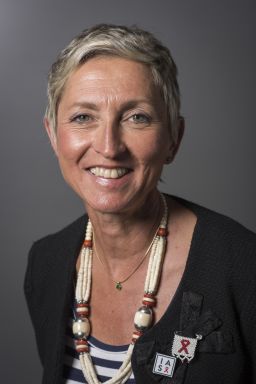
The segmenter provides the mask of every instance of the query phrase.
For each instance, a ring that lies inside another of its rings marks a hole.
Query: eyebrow
[[[85,102],[76,102],[71,105],[69,109],[76,107],[81,107],[88,108],[93,110],[97,110],[98,108],[96,104],[84,101]]]

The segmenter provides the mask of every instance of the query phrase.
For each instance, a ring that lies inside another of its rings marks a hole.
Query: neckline
[[[107,344],[101,341],[94,337],[95,336],[90,335],[88,338],[89,343],[93,346],[102,350],[105,352],[118,353],[126,353],[129,346],[129,344],[119,345],[117,345]]]

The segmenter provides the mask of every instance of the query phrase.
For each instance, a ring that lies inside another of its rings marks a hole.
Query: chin
[[[105,213],[113,214],[117,213],[121,213],[123,211],[127,209],[125,209],[127,206],[127,202],[122,199],[112,196],[99,196],[95,195],[92,199],[88,198],[83,199],[85,205],[87,210],[89,211],[91,210],[99,212],[104,214]]]
[[[124,194],[126,193],[120,193],[116,194],[112,193],[110,194],[104,194],[91,196],[91,198],[87,198],[83,199],[86,209],[88,212],[92,211],[104,214],[119,214],[123,213],[132,215],[136,215],[136,211],[138,213],[141,206],[142,208],[147,199],[147,194],[139,193],[135,193],[131,196]],[[142,194],[145,197],[141,198]]]

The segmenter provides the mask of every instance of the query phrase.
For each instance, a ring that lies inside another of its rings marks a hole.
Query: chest
[[[124,285],[121,291],[117,290],[113,281],[105,276],[99,276],[95,275],[90,303],[91,311],[90,319],[92,330],[91,334],[99,340],[108,344],[117,345],[129,344],[134,330],[134,317],[137,310],[143,305],[142,300],[144,293],[144,275],[143,271]],[[183,264],[174,268],[167,268],[163,270],[162,277],[160,281],[158,293],[156,297],[157,301],[153,311],[153,316],[152,325],[159,321],[170,304],[182,277],[185,265]]]

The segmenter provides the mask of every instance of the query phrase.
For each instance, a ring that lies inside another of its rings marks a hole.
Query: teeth
[[[108,169],[110,168],[93,167],[95,168],[90,168],[90,172],[94,174],[96,176],[105,178],[110,179],[114,179],[122,177],[122,176],[128,172],[129,171],[125,168],[116,168]]]
[[[113,178],[117,178],[119,176],[118,173],[117,169],[112,169],[110,173],[110,177]]]
[[[111,170],[107,169],[105,171],[104,169],[103,175],[102,175],[102,171],[101,170],[101,174],[103,177],[106,178],[110,178],[111,172]]]

